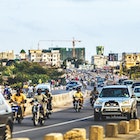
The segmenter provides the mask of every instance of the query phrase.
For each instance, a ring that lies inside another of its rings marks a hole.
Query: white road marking
[[[16,131],[18,132],[13,132],[13,134],[18,134],[27,132],[41,130],[42,129],[54,127],[68,124],[76,122],[87,119],[94,117],[92,116],[94,115],[82,118],[69,121],[60,123],[47,126],[40,127],[38,128],[34,128],[26,130]]]

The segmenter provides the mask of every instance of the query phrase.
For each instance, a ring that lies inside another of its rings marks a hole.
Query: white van
[[[43,89],[42,90],[42,91],[46,89],[50,89],[48,90],[51,91],[51,84],[49,83],[40,83],[42,84],[38,84],[35,88],[37,92],[38,87],[39,88]]]

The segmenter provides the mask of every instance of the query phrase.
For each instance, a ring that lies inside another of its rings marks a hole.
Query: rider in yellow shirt
[[[11,98],[11,102],[17,103],[21,108],[20,107],[19,112],[20,110],[23,118],[25,110],[26,109],[25,105],[26,101],[26,96],[23,94],[21,89],[20,88],[15,91],[18,93],[14,93]]]
[[[81,99],[80,100],[80,104],[82,108],[83,105],[83,100],[84,102],[83,97],[83,92],[82,94],[81,89],[82,88],[78,87],[76,92],[73,96],[73,105],[75,102],[75,98]]]

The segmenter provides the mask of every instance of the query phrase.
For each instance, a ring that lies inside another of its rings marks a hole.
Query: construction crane
[[[75,43],[77,42],[81,42],[81,40],[75,40],[74,38],[71,40],[39,40],[38,44],[38,48],[39,50],[40,42],[48,41],[53,42],[55,42],[53,41],[58,42],[62,41],[67,42],[72,42],[72,57],[75,58],[76,57],[75,52]]]

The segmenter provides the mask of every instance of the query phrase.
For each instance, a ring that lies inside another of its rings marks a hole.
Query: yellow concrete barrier
[[[72,129],[72,130],[76,131],[81,134],[81,135],[83,139],[84,140],[85,139],[86,140],[86,129],[82,128],[76,128]]]
[[[129,121],[120,121],[118,125],[118,133],[121,134],[128,134],[129,132]]]
[[[104,130],[104,128],[102,126],[94,125],[90,127],[89,136],[89,140],[103,140]]]
[[[63,140],[63,135],[60,133],[52,133],[45,135],[43,140]]]
[[[80,127],[79,131],[77,127],[76,129],[73,129],[65,133],[63,138],[65,139],[63,140],[86,140],[85,135],[87,135],[82,133],[87,131],[85,130],[86,131],[82,130],[85,128],[81,129]]]
[[[129,122],[129,131],[135,131],[139,130],[139,120],[137,119],[131,119]]]
[[[118,124],[116,123],[108,123],[106,126],[105,136],[108,137],[116,137],[118,134]]]
[[[133,119],[129,121],[121,121],[117,124],[118,123],[109,123],[105,126],[105,130],[103,126],[95,125],[90,126],[89,134],[89,138],[87,139],[86,136],[86,130],[83,128],[74,128],[71,130],[65,133],[64,135],[60,133],[53,133],[47,134],[41,139],[46,140],[131,140],[139,139],[140,137],[139,123],[139,119]],[[13,138],[9,140],[31,140],[28,138]],[[133,132],[128,132],[130,131],[129,129],[130,127],[132,131],[133,129]],[[104,136],[104,131],[105,131],[105,135]],[[134,128],[135,126],[135,130]]]

